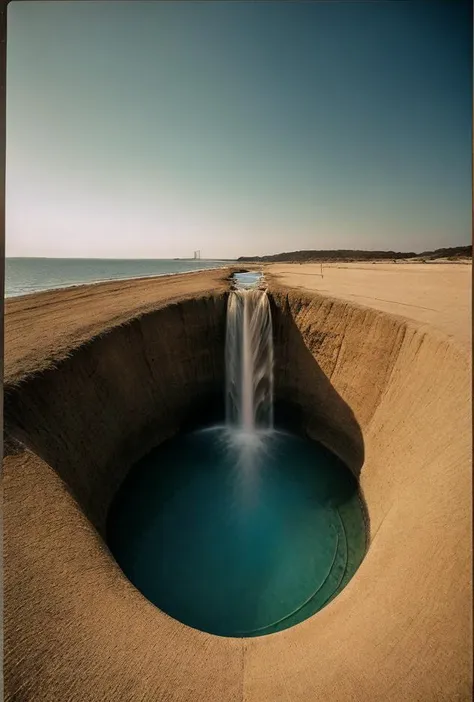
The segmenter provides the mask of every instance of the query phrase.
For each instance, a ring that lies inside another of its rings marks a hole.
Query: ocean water
[[[343,463],[322,445],[282,432],[270,432],[251,461],[239,461],[241,455],[224,428],[213,428],[179,436],[158,447],[131,469],[115,498],[108,517],[107,539],[114,557],[129,579],[142,594],[168,615],[194,628],[224,636],[258,636],[286,629],[313,615],[337,595],[355,573],[365,553],[365,522],[356,480]]]
[[[75,259],[41,258],[7,258],[5,272],[5,296],[9,297],[27,294],[50,289],[103,281],[182,273],[206,269],[218,268],[229,264],[229,261],[206,260],[136,259]]]

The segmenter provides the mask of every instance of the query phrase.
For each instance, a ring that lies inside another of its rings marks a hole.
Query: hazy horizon
[[[472,219],[472,10],[469,2],[414,0],[406,2],[224,2],[35,2],[10,2],[7,11],[6,253],[8,258],[162,259],[189,258],[200,248],[202,260],[268,255],[289,251],[321,249],[424,251],[471,244]]]
[[[6,255],[5,258],[10,259],[19,258],[42,259],[42,258],[49,259],[67,260],[71,259],[78,260],[115,260],[119,261],[132,260],[140,261],[155,260],[175,260],[218,261],[235,261],[240,257],[202,257],[199,259],[195,259],[191,256],[187,257],[146,257],[142,258],[103,256],[99,257],[89,256],[34,256],[26,255],[20,256]],[[407,251],[400,251],[396,249],[346,249],[347,251],[384,252],[392,251],[395,253],[412,253]],[[291,253],[304,250],[288,249],[284,251],[277,251],[265,254],[254,255],[259,257],[285,253]],[[416,254],[427,253],[431,250],[423,249],[425,250],[411,251]],[[454,244],[446,247],[436,247],[442,249],[460,248]],[[462,244],[461,246],[472,246],[472,244]],[[318,249],[310,249],[307,251],[318,251]],[[330,249],[319,249],[319,251],[326,251]],[[244,253],[240,256],[246,256]]]
[[[187,257],[168,257],[154,258],[152,257],[140,258],[101,256],[102,257],[84,256],[31,256],[27,255],[21,256],[16,256],[8,255],[4,257],[9,259],[16,258],[36,258],[40,259],[42,258],[64,260],[70,259],[81,260],[121,260],[134,260],[138,261],[143,260],[194,260],[198,261],[201,260],[206,261],[213,260],[217,261],[224,260],[236,260],[232,258],[224,259],[217,258],[215,257],[195,259],[191,256]]]

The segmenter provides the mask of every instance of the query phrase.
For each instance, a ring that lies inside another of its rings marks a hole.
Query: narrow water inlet
[[[232,275],[231,282],[233,286],[233,289],[243,290],[244,289],[254,289],[264,282],[264,277],[262,272],[254,271],[240,271],[242,272],[237,272]]]

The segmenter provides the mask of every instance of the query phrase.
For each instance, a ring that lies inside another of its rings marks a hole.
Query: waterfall
[[[226,352],[226,420],[228,427],[237,429],[248,435],[254,434],[258,429],[273,429],[273,345],[271,311],[266,292],[258,289],[242,289],[230,292],[227,311]]]

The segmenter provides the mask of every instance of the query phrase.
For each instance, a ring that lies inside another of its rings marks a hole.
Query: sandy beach
[[[339,263],[323,264],[323,277],[320,264],[269,264],[265,269],[278,283],[347,300],[392,314],[396,314],[440,330],[470,348],[472,339],[471,311],[472,291],[472,263],[403,263]]]
[[[173,301],[187,299],[210,290],[226,288],[225,278],[230,274],[226,268],[208,271],[121,281],[113,281],[45,291],[30,295],[8,298],[5,303],[5,366],[4,377],[7,384],[23,377],[63,358],[74,348],[111,328]]]
[[[34,369],[37,358],[57,360],[69,349],[112,327],[174,299],[190,296],[218,287],[225,288],[225,280],[234,267],[212,271],[123,281],[114,281],[47,291],[5,300],[5,378],[7,382]],[[471,346],[471,298],[472,264],[442,264],[379,263],[374,264],[342,263],[324,264],[322,278],[320,263],[309,264],[250,264],[240,266],[252,270],[264,270],[267,278],[277,284],[337,298],[403,317],[439,330],[459,342],[468,350]]]
[[[357,474],[368,512],[369,549],[358,571],[338,597],[316,615],[278,634],[250,639],[219,638],[185,626],[154,607],[129,582],[106,547],[104,527],[111,499],[130,467],[152,447],[181,431],[190,409],[203,415],[207,399],[223,392],[225,380],[224,351],[229,270],[84,286],[6,301],[5,414],[10,449],[4,463],[5,525],[5,673],[7,700],[91,702],[175,699],[184,702],[307,702],[313,700],[368,702],[467,702],[472,692],[472,634],[469,616],[472,591],[472,438],[469,341],[470,265],[346,265],[318,266],[266,265],[274,335],[275,397],[299,408],[301,429],[312,439],[321,441]]]

